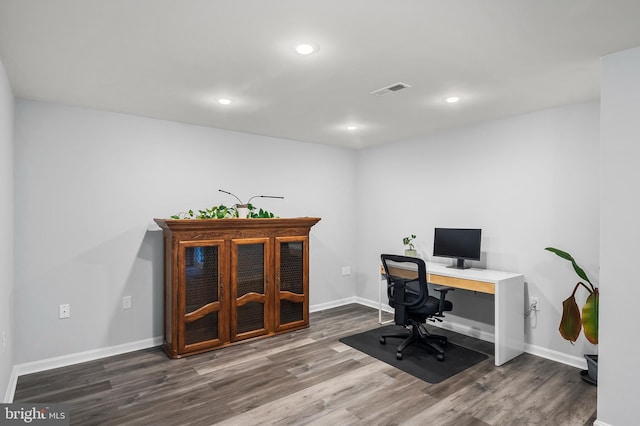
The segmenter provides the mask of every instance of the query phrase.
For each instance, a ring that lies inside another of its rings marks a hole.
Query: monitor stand
[[[448,268],[459,269],[470,269],[471,267],[465,265],[465,259],[459,258],[458,257],[455,264],[448,266]]]

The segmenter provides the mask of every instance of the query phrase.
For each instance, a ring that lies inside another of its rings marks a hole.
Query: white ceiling
[[[392,142],[418,135],[569,103],[599,98],[599,57],[640,45],[640,0],[179,0],[0,0],[0,55],[16,97],[68,104],[290,139],[358,148]],[[398,82],[408,83],[411,88],[382,97],[371,96],[370,91]],[[307,57],[294,53],[294,46],[303,40],[318,44],[321,50]],[[458,104],[446,104],[443,98],[454,94],[462,98]],[[233,100],[227,107],[216,103],[219,96]],[[348,123],[360,127],[355,131],[345,130]]]

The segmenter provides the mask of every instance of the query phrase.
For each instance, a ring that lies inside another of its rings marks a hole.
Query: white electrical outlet
[[[131,309],[132,307],[132,297],[130,296],[124,296],[122,302],[122,309]]]
[[[531,297],[529,298],[530,302],[530,307],[532,311],[540,311],[540,305],[539,298],[537,297]]]
[[[350,275],[351,273],[351,268],[348,266],[344,266],[346,267],[342,267],[342,275],[345,276]]]
[[[63,304],[59,305],[59,319],[63,319],[71,317],[70,316],[70,305],[68,304]]]

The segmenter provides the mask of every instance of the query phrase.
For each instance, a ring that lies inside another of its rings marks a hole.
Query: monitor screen
[[[457,259],[457,264],[453,267],[460,268],[465,268],[464,259],[473,260],[480,260],[481,248],[481,229],[438,228],[435,227],[433,256],[453,258]]]

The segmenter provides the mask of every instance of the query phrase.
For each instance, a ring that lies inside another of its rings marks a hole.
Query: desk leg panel
[[[500,366],[524,352],[524,277],[520,276],[503,280],[496,283],[495,301],[495,365]]]

